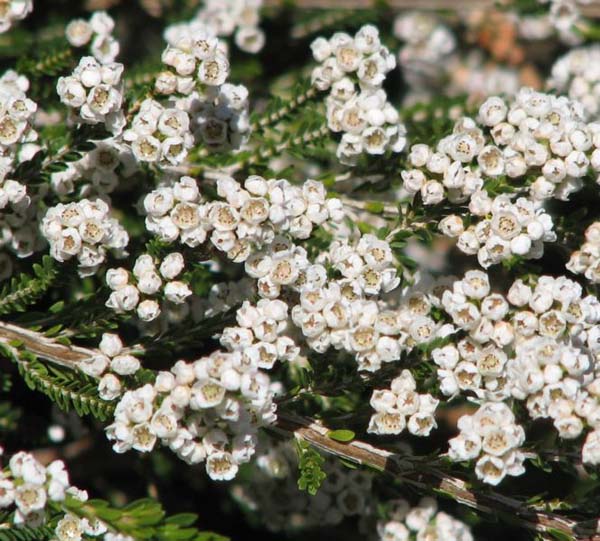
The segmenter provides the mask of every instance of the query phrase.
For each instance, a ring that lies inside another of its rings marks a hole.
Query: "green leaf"
[[[355,434],[353,431],[345,429],[339,429],[337,430],[329,431],[328,436],[329,438],[339,442],[346,443],[351,441],[355,438]]]
[[[187,527],[192,525],[197,520],[198,516],[193,513],[180,513],[172,516],[165,519],[165,524],[171,524],[183,527]]]
[[[547,533],[554,539],[558,541],[573,541],[574,538],[572,536],[565,532],[554,528],[548,528]]]

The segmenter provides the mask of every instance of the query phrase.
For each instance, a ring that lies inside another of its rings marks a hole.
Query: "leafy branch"
[[[0,293],[0,315],[5,315],[17,312],[21,312],[25,311],[27,307],[38,301],[48,290],[53,284],[58,275],[53,259],[49,256],[44,256],[41,264],[33,264],[33,276],[24,273],[17,277],[11,279],[10,283],[5,285]]]
[[[149,498],[137,500],[122,508],[114,508],[106,501],[97,499],[84,502],[73,498],[68,498],[65,503],[65,508],[81,518],[98,519],[102,521],[113,531],[121,534],[130,536],[137,540],[176,541],[228,541],[228,538],[212,532],[198,530],[193,525],[197,520],[197,515],[190,513],[184,513],[166,517],[166,513],[159,502]]]
[[[382,472],[425,493],[433,492],[485,513],[501,513],[517,524],[546,536],[559,535],[583,541],[600,541],[598,530],[599,520],[579,521],[542,509],[539,504],[532,505],[520,499],[510,497],[487,489],[483,490],[447,473],[440,468],[440,461],[399,454],[377,447],[358,439],[347,442],[342,442],[330,437],[331,432],[328,428],[308,418],[296,417],[280,412],[274,429],[286,437],[308,444],[316,449],[336,456],[342,460]],[[41,350],[41,357],[58,365],[73,367],[77,361],[95,355],[93,350],[53,343],[42,334],[0,322],[0,342],[4,342],[5,348],[10,341],[22,341],[21,348]],[[313,474],[317,470],[312,464]]]
[[[16,363],[20,374],[27,385],[32,390],[39,391],[46,395],[64,411],[75,410],[79,416],[91,415],[100,420],[104,421],[110,418],[114,410],[114,403],[100,399],[97,389],[97,381],[76,370],[51,365],[47,366],[38,360],[36,356],[29,351],[19,349],[16,345],[0,343],[0,355]]]
[[[298,440],[296,443],[297,452],[299,461],[298,464],[299,471],[298,486],[301,490],[306,490],[309,494],[314,496],[318,491],[322,483],[326,479],[326,474],[322,468],[325,458],[313,448],[305,440]]]
[[[262,113],[253,115],[251,122],[251,131],[253,132],[275,124],[288,116],[307,102],[315,98],[318,93],[309,80],[299,84],[294,89],[291,97],[287,98],[279,96],[273,96]]]

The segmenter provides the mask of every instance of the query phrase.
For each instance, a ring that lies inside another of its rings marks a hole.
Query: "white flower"
[[[157,301],[150,299],[146,299],[139,303],[137,307],[136,312],[139,318],[143,321],[149,322],[154,320],[160,315],[161,311],[160,305]]]
[[[28,483],[24,483],[15,488],[15,503],[19,511],[26,515],[32,512],[43,509],[46,503],[47,497],[45,488],[39,485]]]
[[[457,237],[461,235],[464,231],[464,227],[462,219],[457,215],[449,215],[441,220],[438,227],[443,234],[450,237]]]
[[[475,471],[478,478],[485,482],[494,486],[499,484],[506,474],[506,466],[503,460],[497,457],[489,455],[485,455],[477,461]]]
[[[132,375],[140,369],[140,364],[139,360],[131,355],[127,354],[121,354],[116,356],[112,359],[110,364],[111,370],[115,372],[116,374],[124,376],[128,375]]]
[[[0,508],[5,508],[13,504],[15,496],[15,492],[13,483],[11,480],[4,478],[0,478]]]
[[[107,373],[100,380],[98,387],[98,392],[100,397],[104,400],[113,400],[118,397],[121,393],[121,384],[119,379],[113,374]]]
[[[108,269],[106,275],[106,282],[109,288],[113,290],[119,289],[127,285],[129,279],[129,275],[126,269],[122,268],[117,268],[113,269]]]
[[[203,83],[212,86],[222,85],[226,80],[229,74],[230,67],[227,58],[219,52],[217,52],[214,57],[202,61],[198,69],[198,79]]]
[[[177,281],[170,281],[165,285],[164,290],[165,297],[170,301],[176,304],[180,304],[184,302],[186,298],[190,296],[192,292],[189,287],[185,282]]]
[[[126,312],[135,309],[139,302],[140,298],[138,289],[132,285],[126,285],[112,292],[105,305],[119,312]]]
[[[598,430],[589,432],[582,448],[582,461],[587,464],[596,465],[600,463],[600,431]]]
[[[221,481],[233,479],[237,473],[238,467],[231,454],[227,452],[216,452],[209,455],[206,460],[206,471],[211,479]]]
[[[107,333],[103,333],[101,341],[99,345],[99,349],[106,355],[112,358],[121,353],[123,346],[122,342],[120,338],[117,334]]]

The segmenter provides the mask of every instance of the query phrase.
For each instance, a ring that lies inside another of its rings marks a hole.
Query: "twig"
[[[480,490],[472,487],[464,481],[448,474],[414,456],[403,456],[358,440],[347,443],[342,443],[328,437],[328,429],[311,419],[296,417],[280,411],[274,429],[288,437],[304,440],[320,450],[356,464],[378,470],[394,477],[424,492],[435,492],[451,498],[457,502],[485,513],[501,513],[511,516],[514,521],[527,529],[546,534],[561,532],[579,541],[600,541],[600,527],[597,520],[581,522],[549,512],[535,509],[520,500],[489,490]],[[97,354],[96,350],[58,343],[40,333],[8,323],[0,322],[0,341],[7,343],[14,341],[46,361],[73,368],[83,360],[92,358]]]
[[[508,0],[392,0],[386,0],[384,6],[394,9],[446,10],[457,10],[462,11],[467,10],[492,9],[498,7],[509,7],[512,3]],[[293,0],[292,4],[295,8],[302,9],[370,9],[382,4],[377,0]],[[577,6],[583,15],[590,17],[600,17],[600,0],[593,0],[587,4]],[[271,7],[281,7],[290,4],[289,0],[264,0],[264,5]]]
[[[514,522],[524,527],[544,534],[557,530],[582,541],[600,541],[597,521],[583,524],[550,512],[538,511],[526,506],[525,502],[490,491],[477,491],[462,480],[451,476],[436,468],[419,461],[417,457],[404,456],[379,448],[358,440],[347,443],[338,442],[328,437],[328,428],[308,419],[279,414],[276,429],[288,436],[306,441],[318,449],[356,464],[369,467],[386,473],[423,491],[440,493],[448,496],[456,501],[485,513],[505,513],[513,518]]]

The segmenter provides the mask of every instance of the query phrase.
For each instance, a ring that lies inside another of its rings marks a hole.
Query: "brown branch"
[[[510,6],[511,2],[507,0],[392,0],[386,0],[384,5],[393,9],[446,10],[466,11],[484,9],[492,9],[499,6]],[[293,0],[292,5],[299,9],[369,9],[382,4],[377,0]],[[587,4],[578,6],[579,11],[584,15],[590,17],[600,17],[600,0],[594,0]],[[289,5],[289,0],[264,0],[264,6],[279,7]]]
[[[561,531],[581,541],[600,541],[597,522],[583,524],[550,512],[538,510],[526,506],[525,502],[491,491],[481,491],[473,489],[464,481],[447,474],[413,456],[403,456],[357,440],[347,443],[342,443],[329,438],[327,428],[309,419],[293,417],[285,414],[279,414],[276,426],[277,430],[289,436],[306,441],[318,449],[356,464],[376,469],[385,473],[424,492],[434,492],[450,497],[457,502],[485,513],[502,513],[510,516],[513,521],[523,527],[545,534],[555,530]]]
[[[90,349],[78,347],[73,345],[69,346],[62,345],[38,332],[33,331],[16,325],[0,321],[0,341],[7,343],[16,342],[27,350],[39,357],[54,363],[71,368],[78,363],[92,359],[100,353]]]
[[[451,498],[457,502],[485,513],[504,514],[523,527],[546,535],[555,530],[568,535],[579,541],[600,541],[600,526],[597,521],[579,522],[548,511],[538,509],[520,500],[505,496],[492,490],[476,489],[464,481],[442,471],[430,462],[425,462],[414,456],[404,456],[358,440],[343,444],[328,437],[328,429],[311,419],[296,417],[280,412],[274,429],[287,437],[303,440],[320,450],[356,464],[381,471],[424,492],[434,492]],[[60,344],[42,334],[8,323],[0,322],[0,341],[7,343],[15,342],[44,360],[64,366],[75,368],[77,363],[98,355],[96,350]]]

